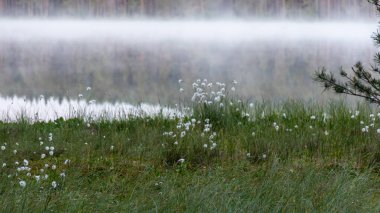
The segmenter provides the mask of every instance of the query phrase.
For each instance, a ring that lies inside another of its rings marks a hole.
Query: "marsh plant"
[[[98,119],[62,118],[52,121],[38,121],[22,120],[14,122],[0,122],[0,211],[5,212],[35,211],[39,212],[54,211],[76,212],[81,211],[159,211],[251,211],[266,212],[275,210],[282,211],[316,211],[327,212],[356,210],[360,212],[378,212],[380,195],[378,174],[380,167],[380,112],[363,105],[350,108],[343,102],[335,102],[325,105],[300,101],[289,101],[274,103],[259,101],[248,101],[238,96],[238,82],[234,81],[229,84],[200,79],[188,86],[192,92],[189,100],[181,102],[183,111],[175,116],[155,115],[130,116],[123,119],[111,117],[102,117]],[[186,92],[186,87],[181,81],[181,93]]]

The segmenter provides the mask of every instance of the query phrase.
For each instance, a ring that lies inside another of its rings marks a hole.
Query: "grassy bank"
[[[87,212],[107,212],[144,211],[173,212],[177,211],[198,212],[296,211],[343,212],[380,212],[380,132],[380,114],[364,106],[351,109],[337,102],[322,106],[291,101],[280,104],[258,103],[251,105],[235,100],[224,100],[220,103],[195,104],[191,115],[173,119],[162,117],[136,117],[121,121],[98,120],[90,122],[81,118],[75,119],[32,123],[21,120],[15,123],[0,123],[0,164],[0,206],[2,212],[82,211]]]

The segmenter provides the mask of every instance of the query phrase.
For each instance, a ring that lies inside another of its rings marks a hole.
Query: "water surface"
[[[374,22],[303,22],[281,21],[230,20],[208,21],[178,21],[80,20],[1,19],[0,24],[0,93],[4,96],[25,96],[29,98],[37,97],[41,94],[60,98],[67,97],[75,97],[89,86],[93,88],[91,98],[101,101],[114,101],[164,103],[175,103],[178,99],[178,78],[186,81],[185,95],[192,95],[191,83],[198,78],[206,78],[212,81],[231,82],[236,79],[239,83],[237,93],[250,98],[268,97],[272,99],[296,98],[307,99],[317,99],[323,97],[321,88],[311,80],[314,71],[324,66],[336,72],[342,66],[348,69],[355,63],[360,60],[369,65],[376,50],[371,37],[378,25]]]

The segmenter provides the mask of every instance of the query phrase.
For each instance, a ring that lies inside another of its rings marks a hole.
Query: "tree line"
[[[361,0],[255,0],[162,0],[61,0],[0,0],[0,16],[38,16],[42,17],[51,16],[71,16],[88,17],[92,16],[99,17],[113,16],[138,17],[214,17],[226,16],[239,17],[267,17],[290,18],[302,17],[321,18],[356,18],[360,17],[365,18],[375,17],[375,10],[371,8],[367,1]]]

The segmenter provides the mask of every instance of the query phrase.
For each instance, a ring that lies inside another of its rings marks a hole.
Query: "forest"
[[[220,17],[267,18],[300,18],[323,19],[331,19],[348,18],[352,19],[363,18],[371,18],[375,17],[375,11],[365,0],[257,0],[194,0],[190,1],[186,0],[83,0],[0,0],[0,16],[16,16],[39,17],[64,16],[89,17],[141,17],[182,18],[207,18]]]

